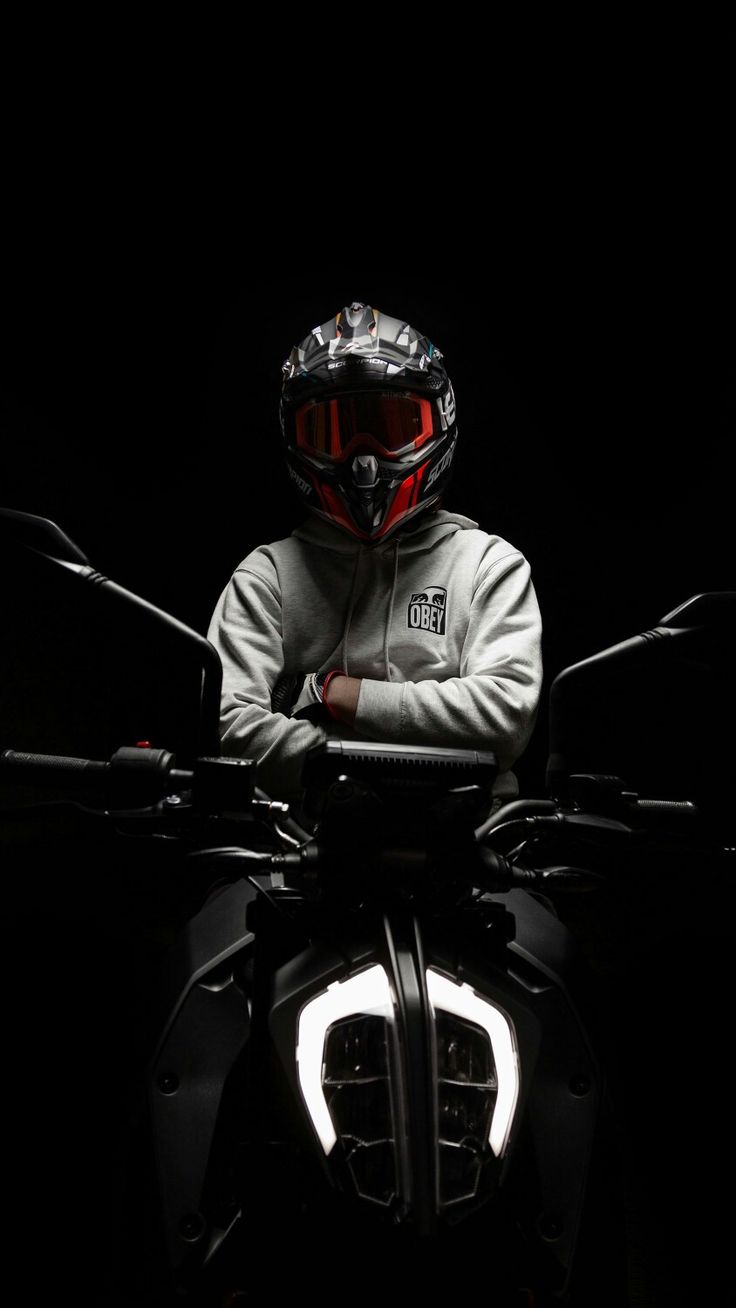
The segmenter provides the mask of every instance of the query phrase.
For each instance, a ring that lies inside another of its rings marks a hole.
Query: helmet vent
[[[352,469],[354,482],[359,487],[374,487],[378,480],[378,464],[376,458],[372,455],[357,455],[353,461]]]
[[[356,301],[344,309],[344,316],[350,328],[354,329],[361,328],[367,332],[374,324],[373,311],[366,304]]]

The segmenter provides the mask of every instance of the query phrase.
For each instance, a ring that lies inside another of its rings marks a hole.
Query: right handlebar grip
[[[0,775],[2,779],[23,784],[52,784],[88,786],[102,781],[109,770],[109,764],[105,762],[57,755],[36,754],[6,749],[0,755]]]
[[[698,817],[698,808],[692,801],[682,800],[647,799],[645,798],[636,800],[635,809],[640,812],[663,816],[687,816]]]

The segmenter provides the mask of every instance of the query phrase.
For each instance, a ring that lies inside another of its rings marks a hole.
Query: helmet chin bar
[[[352,472],[357,501],[352,504],[353,515],[360,529],[370,536],[374,529],[377,506],[376,501],[380,488],[379,468],[377,460],[373,454],[362,454],[355,457],[352,464]]]
[[[406,460],[382,461],[366,449],[343,462],[331,461],[326,465],[299,452],[290,462],[292,481],[304,497],[310,494],[310,506],[316,513],[367,545],[381,544],[407,523],[438,504],[455,447],[454,437],[448,449],[446,438],[439,451],[439,475],[432,469],[438,465],[430,450],[419,460],[408,465]],[[300,467],[306,471],[309,481],[301,477]]]

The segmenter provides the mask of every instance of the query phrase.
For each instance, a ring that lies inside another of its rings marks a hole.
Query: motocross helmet
[[[354,302],[309,334],[291,352],[284,364],[280,412],[290,478],[302,500],[320,515],[367,543],[384,541],[399,527],[437,503],[448,481],[457,441],[454,393],[439,350],[405,321],[390,317],[361,302]]]

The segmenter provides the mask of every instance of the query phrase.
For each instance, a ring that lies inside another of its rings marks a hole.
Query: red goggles
[[[296,443],[306,453],[337,461],[342,460],[355,451],[375,450],[381,457],[393,459],[413,453],[434,434],[432,401],[413,394],[358,393],[342,395],[319,401],[308,401],[295,413]]]

